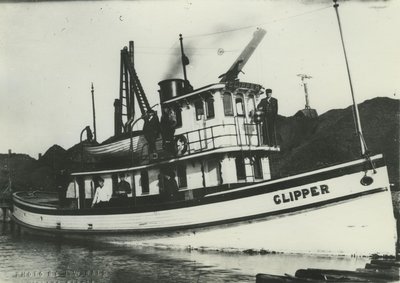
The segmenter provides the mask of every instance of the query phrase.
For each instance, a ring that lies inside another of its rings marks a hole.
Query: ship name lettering
[[[300,199],[305,199],[309,197],[314,197],[316,196],[325,194],[330,193],[328,185],[324,184],[320,185],[311,187],[283,193],[281,194],[274,195],[273,199],[275,203],[275,204],[279,205],[279,204],[291,202],[296,201]]]

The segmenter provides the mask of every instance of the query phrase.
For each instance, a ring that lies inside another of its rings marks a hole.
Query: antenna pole
[[[94,88],[93,83],[92,81],[91,86],[92,103],[93,115],[93,121],[94,137],[94,141],[97,141],[96,130],[96,122],[95,109],[94,92]]]
[[[307,83],[306,84],[305,79],[311,79],[312,77],[308,75],[304,74],[297,74],[299,75],[296,75],[300,77],[304,88],[305,96],[305,100],[306,104],[305,105],[305,109],[311,109],[309,101],[309,96],[308,92]]]
[[[339,0],[333,0],[334,4],[333,6],[335,10],[337,17],[340,34],[346,65],[348,76],[351,93],[352,97],[354,113],[355,117],[355,121],[357,133],[360,139],[361,150],[361,154],[364,156],[367,150],[365,142],[363,136],[360,119],[357,104],[355,98],[351,77],[349,65],[346,52],[341,25],[338,9],[339,5],[337,2]]]

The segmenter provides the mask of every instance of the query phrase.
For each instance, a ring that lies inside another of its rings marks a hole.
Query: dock
[[[360,268],[353,271],[341,270],[319,269],[307,268],[309,269],[301,269],[297,270],[294,276],[287,274],[283,275],[259,274],[256,275],[256,283],[269,283],[273,282],[278,283],[303,282],[399,282],[400,278],[400,260],[372,259],[371,262],[366,264],[365,268]]]

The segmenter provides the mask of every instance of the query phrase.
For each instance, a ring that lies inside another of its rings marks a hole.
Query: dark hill
[[[13,190],[23,190],[31,185],[30,174],[35,168],[36,164],[36,160],[25,154],[21,154],[11,153],[10,155],[6,154],[0,154],[0,193],[8,184],[9,180],[9,176],[11,176]]]
[[[360,157],[360,143],[357,136],[353,120],[352,106],[345,109],[331,110],[316,118],[312,119],[301,117],[280,117],[277,130],[281,146],[281,152],[273,157],[276,167],[275,175],[284,176],[317,168],[332,164],[350,160]],[[389,175],[392,183],[399,183],[399,135],[400,121],[399,100],[387,98],[374,98],[361,104],[359,108],[365,140],[371,154],[383,153],[386,159],[389,170]]]
[[[56,170],[60,170],[64,168],[68,162],[68,159],[67,152],[65,149],[58,145],[54,145],[48,149],[45,153],[39,160],[39,162],[41,166],[47,166],[52,168]]]

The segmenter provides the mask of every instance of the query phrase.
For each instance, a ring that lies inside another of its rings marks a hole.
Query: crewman
[[[177,124],[177,122],[176,115],[174,110],[168,107],[164,107],[166,108],[163,108],[163,112],[161,118],[160,126],[161,134],[163,141],[163,148],[168,151],[172,153],[174,152],[174,140],[175,128]]]
[[[257,107],[257,110],[261,110],[264,114],[262,124],[262,129],[263,143],[272,146],[277,146],[276,135],[276,121],[278,110],[278,103],[277,99],[273,98],[271,89],[265,89],[266,97],[267,98],[263,98]]]
[[[160,123],[157,114],[154,110],[152,110],[147,113],[147,115],[144,120],[144,124],[143,128],[144,136],[147,140],[148,146],[149,155],[155,152],[155,144],[156,140],[159,136],[160,130]]]
[[[120,197],[124,198],[128,197],[126,196],[131,193],[131,187],[129,183],[125,180],[126,178],[126,177],[125,173],[120,173],[119,175],[120,181],[117,186],[117,189],[115,193]]]

